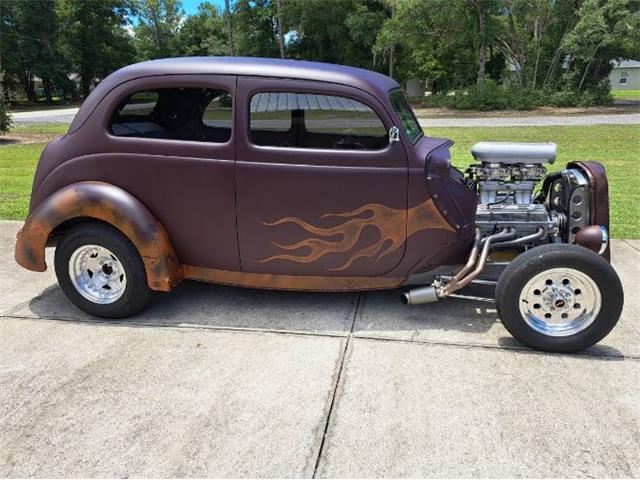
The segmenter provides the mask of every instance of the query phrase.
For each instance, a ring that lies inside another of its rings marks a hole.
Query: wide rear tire
[[[574,352],[591,346],[603,339],[614,327],[620,318],[623,306],[623,289],[619,277],[608,262],[592,251],[579,246],[566,244],[549,244],[531,249],[517,257],[507,267],[500,276],[496,290],[496,301],[498,313],[503,324],[512,335],[522,343],[535,349],[554,352]]]

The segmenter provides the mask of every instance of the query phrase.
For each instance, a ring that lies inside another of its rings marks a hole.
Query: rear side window
[[[116,136],[149,138],[222,143],[227,142],[231,138],[232,116],[232,100],[230,94],[224,90],[201,88],[168,88],[142,91],[132,94],[117,107],[112,116],[110,124],[111,133]]]
[[[348,98],[336,96],[285,92],[261,92],[252,96],[250,104],[250,129],[252,142],[261,146],[276,146],[300,148],[351,150],[376,150],[384,148],[388,143],[388,135],[382,121],[372,109],[362,103]]]

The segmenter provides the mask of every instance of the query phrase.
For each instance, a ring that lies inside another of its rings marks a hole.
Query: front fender
[[[44,271],[47,267],[45,261],[45,248],[50,235],[53,230],[67,220],[82,218],[89,218],[99,220],[109,224],[121,231],[133,244],[139,252],[145,267],[149,289],[161,291],[168,291],[181,281],[184,275],[182,266],[163,226],[139,200],[121,188],[107,183],[95,181],[83,181],[68,185],[45,199],[28,217],[22,229],[18,234],[15,250],[15,259],[22,267],[35,271]]]

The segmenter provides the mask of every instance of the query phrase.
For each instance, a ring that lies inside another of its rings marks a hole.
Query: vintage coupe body
[[[384,75],[356,68],[302,61],[212,57],[156,60],[126,67],[104,79],[83,103],[67,134],[50,142],[42,153],[34,180],[29,215],[16,243],[16,261],[33,271],[45,271],[44,249],[56,244],[55,267],[61,287],[73,303],[93,315],[118,318],[135,314],[145,306],[153,291],[169,291],[185,278],[246,287],[309,291],[354,291],[414,286],[401,296],[407,304],[426,303],[450,296],[471,283],[496,285],[495,299],[502,322],[516,338],[535,348],[557,351],[576,351],[599,341],[613,328],[621,313],[623,294],[619,279],[609,264],[607,182],[603,167],[595,162],[573,162],[561,171],[547,175],[545,165],[556,160],[555,144],[477,143],[472,152],[477,161],[464,174],[450,165],[449,140],[424,135],[397,82]],[[490,267],[500,267],[498,282],[485,278]]]

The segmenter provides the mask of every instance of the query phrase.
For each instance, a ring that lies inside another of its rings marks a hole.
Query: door
[[[115,153],[82,162],[83,167],[93,169],[89,173],[124,188],[143,202],[165,227],[182,263],[186,265],[231,270],[240,270],[236,228],[234,172],[235,138],[233,131],[233,107],[236,78],[232,76],[212,75],[165,75],[138,79],[124,84],[109,94],[103,104],[114,106],[104,110],[95,121],[101,121],[105,125],[107,145],[101,150]]]
[[[236,185],[238,237],[242,270],[246,272],[320,276],[381,276],[393,269],[403,257],[406,235],[407,193],[407,163],[405,151],[400,142],[389,144],[387,132],[393,124],[389,115],[374,97],[359,89],[320,82],[238,77],[236,96]]]

